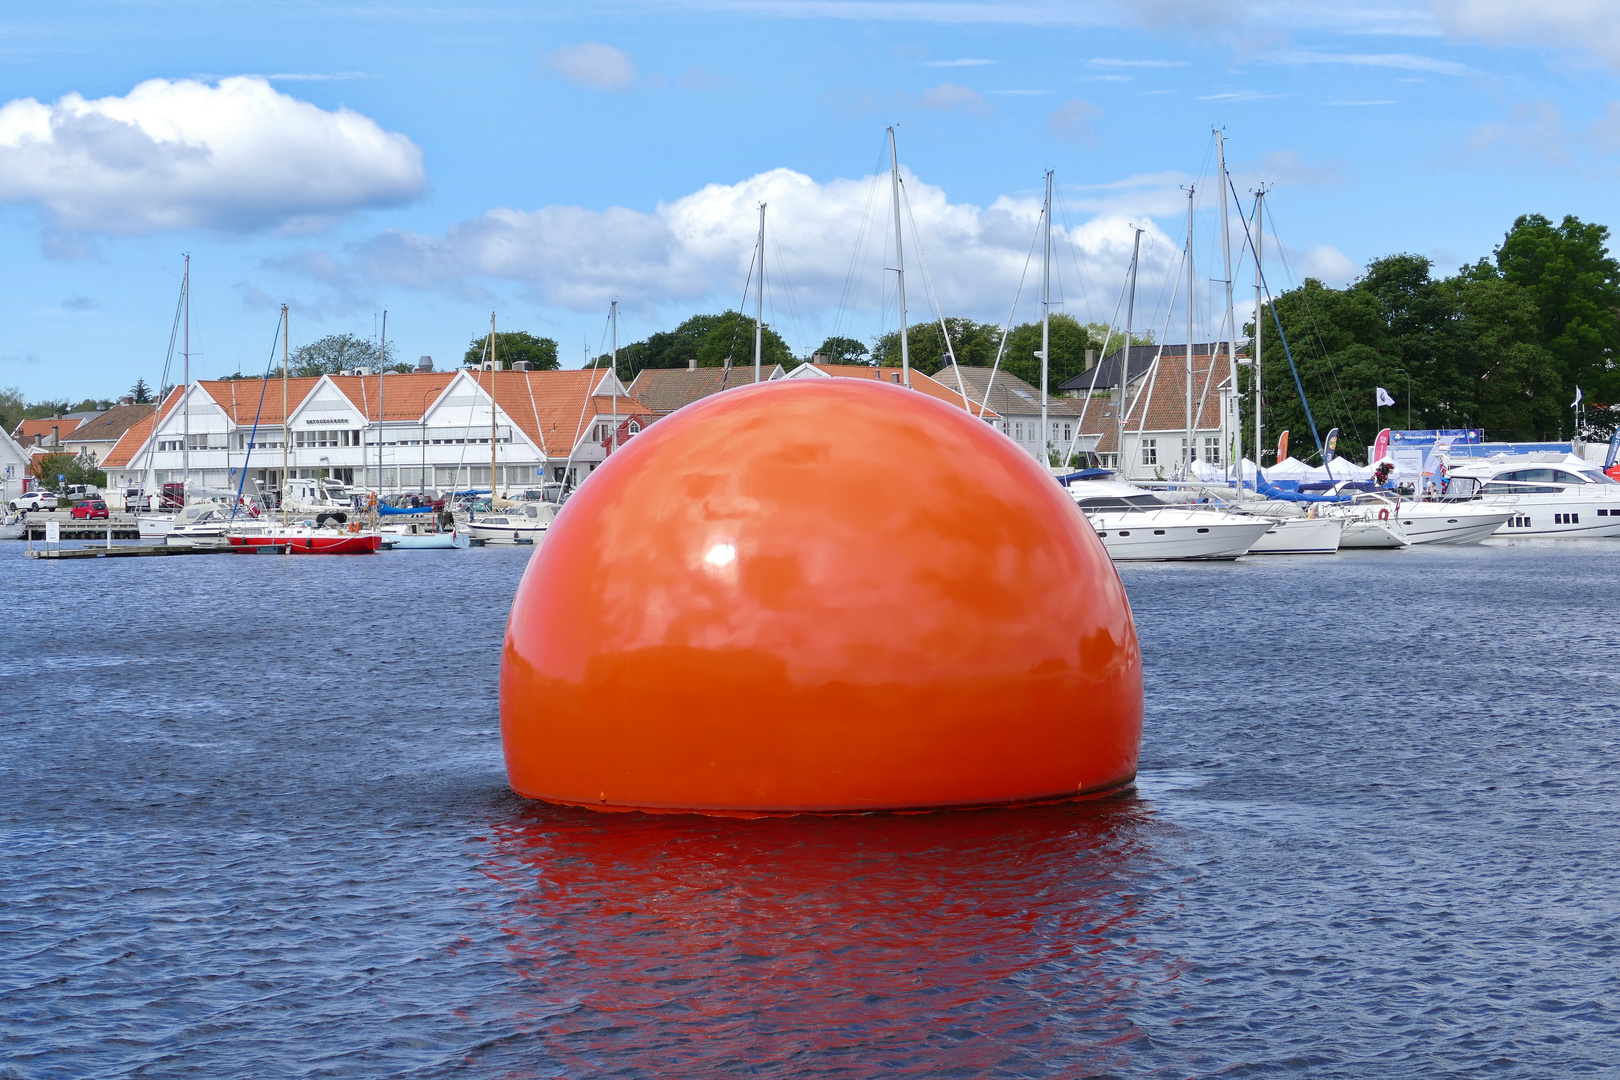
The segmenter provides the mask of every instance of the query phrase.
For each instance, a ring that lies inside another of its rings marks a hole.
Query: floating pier
[[[55,548],[32,549],[26,552],[29,558],[50,560],[155,557],[185,555],[242,554],[286,554],[290,545],[280,544],[241,547],[226,545],[163,545],[131,545],[99,547]]]

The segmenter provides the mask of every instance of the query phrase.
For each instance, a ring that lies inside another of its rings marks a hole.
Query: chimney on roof
[[[531,366],[529,361],[521,361],[513,361],[511,365],[511,370],[518,371],[522,371],[526,372],[530,370]]]
[[[417,373],[429,373],[433,372],[434,368],[433,360],[431,356],[425,355],[420,357],[416,367]]]
[[[826,354],[817,352],[812,355],[809,362],[812,364],[831,364],[830,357]]]
[[[696,356],[689,358],[688,366],[688,370],[697,370],[698,362]]]
[[[133,395],[127,395],[119,399],[119,405],[126,406],[135,404]]]
[[[51,441],[52,446],[60,445],[60,429],[59,425],[53,425],[51,429],[52,434]]]
[[[901,374],[898,372],[894,372],[891,377],[894,383],[901,383]]]
[[[1085,349],[1085,366],[1084,370],[1089,371],[1096,365],[1096,349]]]

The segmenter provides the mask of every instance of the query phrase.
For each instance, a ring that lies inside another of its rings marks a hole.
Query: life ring
[[[1381,508],[1379,512],[1379,521],[1389,521],[1390,515],[1388,508]]]
[[[348,523],[348,531],[351,533],[358,533],[360,530],[362,524],[358,521]]]

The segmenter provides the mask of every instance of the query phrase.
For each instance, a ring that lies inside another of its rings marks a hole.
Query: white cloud
[[[1330,286],[1343,287],[1362,275],[1362,267],[1331,245],[1319,245],[1299,251],[1289,250],[1290,267],[1301,280],[1311,276]],[[1285,288],[1292,287],[1292,283],[1273,280],[1273,273],[1268,270],[1266,278],[1272,292],[1280,294]]]
[[[997,60],[978,58],[962,58],[962,59],[930,61],[924,66],[940,68],[986,66],[996,64]]]
[[[1090,140],[1093,136],[1090,125],[1092,120],[1101,115],[1101,110],[1092,103],[1079,99],[1072,99],[1052,112],[1047,119],[1048,126],[1058,138],[1068,141]]]
[[[1188,67],[1191,62],[1184,60],[1093,58],[1088,63],[1097,66],[1115,68],[1158,68],[1162,69]]]
[[[803,312],[860,311],[869,315],[880,308],[884,267],[892,266],[892,226],[888,217],[888,176],[818,181],[790,169],[775,169],[733,185],[714,184],[646,212],[620,207],[597,211],[574,206],[495,210],[434,236],[392,231],[354,253],[347,274],[421,289],[459,291],[490,281],[519,282],[540,304],[582,311],[601,310],[613,297],[642,312],[712,300],[733,305],[752,260],[759,202],[768,204],[771,289],[791,290],[794,306]],[[915,319],[931,317],[912,236],[913,219],[940,301],[948,313],[1003,320],[1025,266],[1040,212],[1039,197],[999,197],[987,207],[951,203],[943,190],[902,171],[910,208],[906,227],[908,287]],[[1130,195],[1070,230],[1055,229],[1056,256],[1072,271],[1078,257],[1088,280],[1116,290],[1130,256],[1130,220],[1149,228],[1142,286],[1173,274],[1180,240],[1169,240],[1138,205],[1127,213]],[[1071,314],[1087,315],[1085,308],[1070,281]],[[853,259],[860,288],[846,295]]]
[[[926,90],[916,98],[916,104],[923,108],[939,111],[959,111],[982,117],[989,114],[990,106],[978,92],[968,87],[949,83],[944,83]]]
[[[1261,58],[1274,63],[1292,65],[1341,65],[1375,67],[1458,76],[1473,75],[1473,69],[1459,63],[1406,53],[1369,54],[1361,53],[1336,53],[1302,50],[1269,54]]]
[[[403,135],[386,131],[374,121],[345,107],[330,112],[276,91],[264,79],[232,76],[213,86],[201,82],[152,80],[139,84],[126,96],[87,100],[74,92],[49,105],[27,97],[0,106],[0,201],[40,204],[59,228],[90,232],[143,233],[166,228],[208,227],[217,229],[306,228],[360,208],[407,202],[427,189],[420,148]]]
[[[1620,7],[1611,0],[1537,0],[1533,3],[1522,0],[1430,0],[1442,26],[1453,36],[1481,40],[1495,44],[1517,45],[1531,43],[1593,53],[1613,65],[1620,65]]]
[[[630,86],[636,76],[636,70],[626,53],[614,47],[596,42],[587,41],[578,44],[564,46],[540,57],[541,64],[567,81],[584,88],[602,91],[617,90]]]

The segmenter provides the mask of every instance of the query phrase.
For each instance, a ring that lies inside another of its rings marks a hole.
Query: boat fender
[[[1387,507],[1385,508],[1381,508],[1379,512],[1379,521],[1388,521],[1390,517],[1390,513]]]

